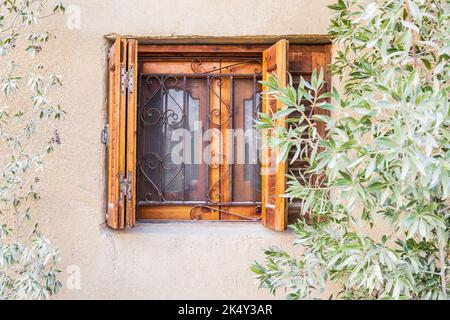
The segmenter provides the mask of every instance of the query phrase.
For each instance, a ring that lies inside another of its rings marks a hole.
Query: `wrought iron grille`
[[[219,153],[211,153],[211,161],[207,164],[203,158],[205,150],[199,139],[203,140],[203,135],[210,129],[249,129],[261,108],[260,87],[259,82],[261,75],[256,71],[250,74],[228,73],[220,73],[222,69],[238,66],[255,60],[246,60],[222,68],[199,72],[198,68],[203,62],[198,59],[192,59],[191,66],[193,73],[167,74],[141,74],[139,81],[140,91],[138,109],[138,205],[192,205],[191,219],[199,219],[198,209],[213,208],[210,206],[256,206],[260,205],[261,183],[259,156],[257,162],[241,164],[229,163],[225,168],[217,160],[230,155]],[[231,200],[224,202],[217,187],[225,177],[229,180],[229,192]],[[250,158],[250,147],[258,149],[259,139],[245,137],[245,139],[255,139],[252,144],[246,142],[246,159]],[[173,157],[174,149],[181,144],[183,148],[181,161],[174,161]],[[210,181],[210,171],[219,169],[220,174],[216,181]],[[218,108],[211,108],[211,99],[219,102]],[[229,96],[224,97],[223,84],[229,86],[226,92]],[[232,157],[234,161],[235,146],[233,137]],[[184,129],[182,136],[178,129]],[[174,134],[182,139],[174,139]],[[192,150],[188,155],[185,150]],[[229,213],[239,217],[237,213]]]

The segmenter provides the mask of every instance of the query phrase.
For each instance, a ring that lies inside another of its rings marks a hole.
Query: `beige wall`
[[[326,34],[330,14],[326,7],[332,0],[140,0],[65,0],[66,5],[77,5],[81,10],[81,30],[71,30],[66,27],[66,18],[57,18],[42,27],[49,27],[57,36],[46,49],[44,60],[47,65],[51,63],[64,80],[64,89],[61,98],[68,115],[61,127],[62,146],[50,160],[42,182],[42,200],[39,205],[40,221],[61,251],[64,288],[59,298],[225,298],[270,298],[267,292],[259,290],[249,268],[252,260],[262,258],[261,248],[276,244],[291,248],[292,233],[275,233],[257,224],[184,223],[158,224],[141,224],[131,231],[117,232],[107,229],[104,224],[105,188],[104,146],[100,142],[100,133],[105,123],[106,94],[105,89],[106,52],[110,44],[103,36],[112,33],[140,36],[211,36],[278,35],[294,34],[303,35]],[[81,273],[81,290],[69,290],[66,285],[67,269],[71,265],[79,266]]]

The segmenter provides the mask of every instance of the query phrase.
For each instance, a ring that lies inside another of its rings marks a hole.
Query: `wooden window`
[[[109,53],[109,83],[108,124],[106,132],[108,163],[108,197],[107,224],[114,229],[124,229],[135,225],[136,220],[190,220],[261,221],[267,227],[280,231],[284,230],[289,220],[295,219],[295,203],[288,208],[286,201],[280,196],[285,190],[285,174],[287,170],[303,170],[301,159],[288,168],[287,163],[276,163],[277,150],[261,149],[261,133],[254,130],[254,121],[260,111],[269,113],[281,107],[272,99],[262,99],[260,81],[275,73],[285,83],[288,70],[298,81],[300,74],[307,79],[315,67],[327,67],[329,56],[329,45],[289,45],[287,40],[281,40],[272,46],[264,45],[156,45],[138,44],[136,40],[117,38]],[[279,125],[285,124],[285,119],[279,119]]]

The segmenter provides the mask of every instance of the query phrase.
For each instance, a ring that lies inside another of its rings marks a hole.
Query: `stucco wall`
[[[330,11],[325,7],[333,0],[170,0],[65,0],[66,6],[75,5],[81,10],[81,29],[70,29],[66,27],[67,18],[55,18],[41,26],[54,32],[58,36],[46,48],[42,61],[62,76],[65,84],[61,99],[68,114],[61,127],[62,145],[49,161],[41,186],[42,196],[38,209],[41,224],[60,249],[62,256],[62,278],[65,286],[59,298],[207,298],[271,298],[267,292],[259,290],[249,268],[252,260],[262,258],[262,248],[275,244],[291,248],[292,233],[278,233],[265,229],[259,224],[182,223],[160,224],[141,224],[131,231],[117,232],[107,229],[104,223],[104,183],[105,169],[104,162],[105,150],[100,141],[100,133],[105,123],[106,90],[106,53],[110,44],[103,36],[112,33],[141,36],[165,36],[180,35],[221,36],[307,34],[326,34]],[[81,289],[71,289],[66,284],[67,266],[79,266],[81,278]]]

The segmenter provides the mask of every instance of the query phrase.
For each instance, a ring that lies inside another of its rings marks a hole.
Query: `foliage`
[[[36,57],[52,36],[49,32],[36,32],[33,27],[41,20],[64,10],[63,6],[59,3],[52,7],[44,0],[0,0],[0,61],[2,73],[0,80],[0,234],[0,300],[9,299],[38,299],[45,298],[57,292],[61,285],[57,278],[57,263],[59,259],[58,251],[46,237],[39,231],[38,226],[30,217],[32,206],[39,198],[37,186],[39,182],[39,173],[43,168],[45,156],[53,151],[54,145],[61,143],[57,130],[52,124],[53,120],[61,118],[64,113],[60,106],[52,101],[50,96],[61,84],[58,76],[47,73],[42,65],[38,64]],[[22,66],[15,62],[21,54],[28,57]]]
[[[286,198],[302,200],[301,214],[310,218],[301,219],[291,227],[295,233],[295,244],[302,245],[303,251],[299,259],[277,247],[265,251],[265,264],[255,262],[252,268],[263,287],[273,292],[280,288],[285,289],[291,299],[315,298],[330,281],[340,287],[340,297],[350,299],[446,299],[448,294],[449,261],[450,123],[449,110],[450,0],[340,0],[329,7],[335,12],[329,31],[338,50],[331,71],[344,85],[341,93],[334,88],[330,94],[323,94],[324,80],[323,72],[314,72],[309,82],[302,79],[298,88],[294,90],[292,83],[285,88],[279,86],[277,79],[271,78],[265,84],[273,96],[286,106],[271,117],[262,116],[259,121],[260,128],[270,128],[273,132],[272,146],[296,151],[296,157],[304,157],[310,168],[297,179],[290,173]],[[303,115],[284,130],[273,120],[281,113],[285,115],[297,110]],[[317,129],[318,123],[326,123],[327,137],[320,136]],[[333,118],[316,110],[332,111]],[[307,111],[308,104],[312,106],[312,117]]]

